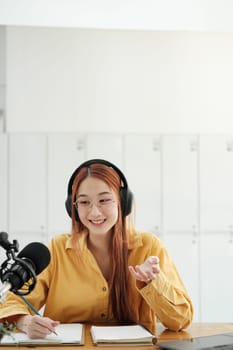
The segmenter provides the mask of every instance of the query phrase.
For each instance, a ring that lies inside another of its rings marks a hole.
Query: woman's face
[[[116,194],[105,182],[99,179],[90,176],[83,180],[79,187],[76,197],[76,208],[78,211],[79,217],[84,226],[88,228],[90,234],[95,235],[103,235],[108,233],[116,223],[118,218],[118,202]]]

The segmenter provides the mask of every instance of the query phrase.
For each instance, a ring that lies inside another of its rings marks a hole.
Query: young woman
[[[191,323],[193,315],[193,306],[182,281],[164,245],[154,234],[139,232],[129,223],[133,204],[133,195],[122,172],[113,164],[104,160],[94,159],[84,163],[74,171],[68,185],[68,195],[66,201],[66,209],[72,220],[72,233],[59,235],[53,238],[50,243],[51,262],[47,268],[38,276],[37,285],[27,298],[37,310],[45,304],[44,317],[33,315],[19,297],[9,291],[7,299],[0,307],[1,318],[10,321],[14,321],[19,329],[25,332],[32,338],[38,337],[42,338],[54,331],[58,323],[85,322],[92,323],[125,324],[136,323],[144,326],[155,334],[156,319],[163,323],[166,328],[177,331],[186,327]]]

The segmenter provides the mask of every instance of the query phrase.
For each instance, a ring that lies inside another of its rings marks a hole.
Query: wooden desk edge
[[[157,330],[156,334],[158,341],[165,341],[179,339],[190,339],[195,337],[211,335],[224,333],[233,332],[233,323],[192,323],[188,328],[179,332],[170,331],[160,324],[157,324]],[[97,350],[102,348],[99,345],[98,347],[93,344],[90,334],[90,325],[84,324],[85,332],[84,345],[79,346],[75,345],[67,345],[65,346],[61,345],[37,346],[33,348],[37,350],[41,349],[46,350],[53,350],[57,349],[62,350],[76,350],[80,348],[79,350]],[[122,346],[116,347],[118,346],[110,347],[104,346],[102,350],[112,350],[118,348],[132,350],[152,350],[152,348],[155,350],[159,347],[153,346],[142,346],[144,347],[136,346],[132,346],[128,347]],[[16,347],[15,345],[13,346],[0,346],[0,350],[8,350],[12,348],[18,348],[22,350],[27,350],[30,348],[25,346]]]

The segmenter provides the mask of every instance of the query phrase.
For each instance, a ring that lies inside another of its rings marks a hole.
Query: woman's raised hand
[[[143,264],[134,266],[129,266],[129,270],[130,272],[137,280],[142,281],[146,283],[150,283],[151,281],[152,280],[156,278],[156,277],[159,273],[160,272],[159,259],[157,256],[150,256],[145,260]]]

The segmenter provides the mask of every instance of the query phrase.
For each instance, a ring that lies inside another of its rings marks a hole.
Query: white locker
[[[4,132],[6,128],[6,120],[5,122],[6,109],[5,105],[6,105],[5,101],[6,97],[6,89],[5,84],[1,84],[0,82],[0,132]]]
[[[13,234],[20,242],[21,236],[23,241],[33,241],[37,240],[42,241],[46,240],[47,232],[47,137],[43,134],[25,134],[27,133],[15,134],[13,133],[9,135],[9,231],[13,238]]]
[[[86,160],[97,158],[104,159],[113,163],[117,166],[122,170],[123,147],[122,139],[122,135],[118,134],[108,134],[100,133],[94,134],[87,134]]]
[[[206,232],[210,231],[215,232],[223,231],[227,232],[233,224],[233,188],[232,184],[233,178],[233,135],[229,136],[225,135],[202,135],[200,138],[200,223],[202,232]]]
[[[194,135],[164,135],[162,138],[162,173],[163,177],[162,186],[162,216],[164,237],[165,243],[171,256],[179,271],[194,305],[194,320],[198,322],[199,316],[199,245],[198,184],[198,137]]]
[[[161,160],[160,147],[160,137],[156,135],[129,135],[125,135],[124,148],[124,163],[125,175],[128,181],[129,186],[134,195],[135,209],[135,219],[136,227],[140,230],[148,231],[161,236],[161,222],[160,218],[161,214],[161,169],[160,164]]]
[[[201,284],[201,322],[232,322],[233,316],[232,317],[233,307],[232,299],[233,293],[233,280],[232,276],[233,256],[233,232],[229,231],[228,233],[223,233],[221,232],[202,235],[201,240],[201,268],[200,272]]]
[[[7,219],[8,205],[8,170],[7,149],[7,135],[5,134],[0,134],[0,232],[4,231],[8,233],[8,223]],[[5,251],[1,246],[0,248],[0,266],[6,260],[6,256]],[[0,284],[1,286],[1,281]]]
[[[180,135],[166,135],[162,137],[162,170],[163,178],[162,182],[163,192],[163,225],[164,233],[179,232],[192,233],[197,230],[198,226],[198,144],[198,136]]]
[[[55,234],[59,234],[63,232],[70,232],[71,226],[71,219],[66,212],[65,203],[67,196],[68,183],[72,174],[85,159],[86,143],[85,135],[72,133],[56,133],[48,135],[48,228],[50,237]]]
[[[7,148],[8,150],[7,141],[7,135],[5,134],[0,134],[0,231],[7,231],[8,229],[7,215],[8,211],[8,153]]]
[[[232,322],[232,307],[233,281],[230,274],[231,266],[233,266],[233,214],[233,189],[232,185],[233,173],[233,135],[201,135],[200,140],[200,220],[201,242],[201,268],[200,272],[201,286],[201,321],[212,322]]]
[[[200,321],[200,293],[199,270],[199,239],[193,235],[183,233],[167,234],[164,239],[166,247],[181,276],[190,297],[191,297],[194,307],[194,321]]]

